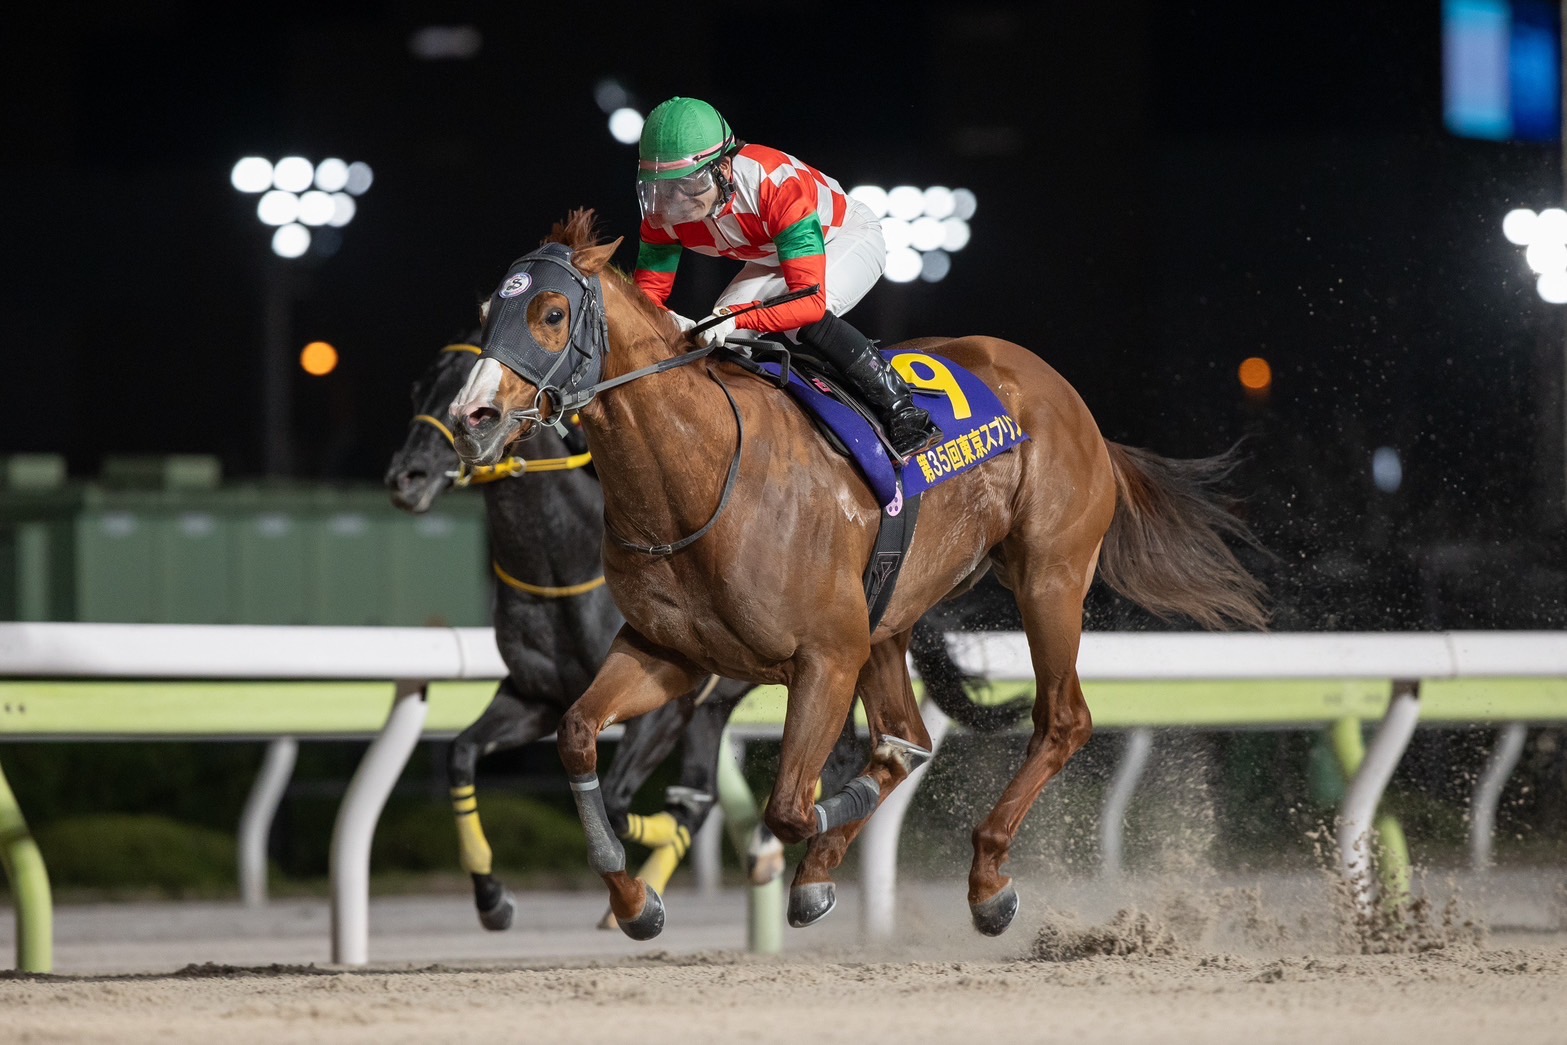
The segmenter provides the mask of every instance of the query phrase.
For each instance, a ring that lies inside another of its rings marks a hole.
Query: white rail
[[[0,625],[0,679],[237,680],[353,680],[398,682],[397,692],[380,740],[370,749],[338,814],[332,849],[333,959],[359,964],[367,960],[367,897],[369,846],[377,818],[418,734],[427,683],[439,680],[499,678],[505,672],[490,629],[14,623]],[[1488,677],[1521,678],[1567,677],[1567,637],[1560,633],[1441,632],[1358,634],[1089,633],[1083,637],[1078,670],[1084,681],[1195,682],[1229,680],[1381,679],[1414,681]],[[1032,664],[1021,634],[953,634],[949,642],[959,664],[997,680],[1032,679]],[[897,830],[870,831],[862,853],[873,881],[894,881]],[[1379,757],[1362,770],[1383,779],[1402,751],[1408,735],[1372,745]],[[1510,721],[1503,709],[1476,705],[1473,721]],[[1370,776],[1354,794],[1361,805],[1381,797]],[[1251,704],[1240,718],[1246,725],[1267,722],[1269,711]],[[1418,715],[1418,686],[1414,687],[1413,706],[1397,716],[1401,733]],[[1567,701],[1558,713],[1554,705],[1536,718],[1567,719]],[[1362,838],[1341,838],[1349,853]],[[6,719],[0,716],[0,738],[8,734]],[[275,735],[293,732],[282,724]]]

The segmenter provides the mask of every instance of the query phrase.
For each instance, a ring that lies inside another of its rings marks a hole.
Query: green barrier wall
[[[111,461],[101,482],[67,483],[62,467],[16,466],[16,458],[1,460],[0,487],[0,619],[156,623],[482,626],[488,624],[491,585],[481,496],[465,491],[446,496],[428,515],[414,517],[392,508],[384,490],[368,483],[350,487],[216,484],[216,466],[199,459]]]

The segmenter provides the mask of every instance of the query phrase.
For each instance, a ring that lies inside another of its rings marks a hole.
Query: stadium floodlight
[[[886,278],[893,282],[910,282],[916,279],[937,283],[950,273],[953,262],[952,255],[968,246],[971,234],[969,222],[977,208],[977,199],[971,190],[937,185],[922,189],[912,185],[899,185],[890,189],[872,184],[860,184],[850,189],[848,195],[865,206],[879,219],[887,252]]]
[[[367,163],[328,157],[316,162],[296,154],[274,160],[252,154],[236,161],[230,171],[230,183],[237,192],[256,197],[256,216],[269,229],[271,254],[262,276],[264,326],[261,349],[262,451],[267,475],[290,475],[293,467],[289,366],[297,267],[292,263],[313,253],[318,259],[334,253],[341,238],[337,230],[349,224],[358,212],[355,198],[369,190],[375,176]],[[320,348],[300,364],[317,376],[331,372],[336,363],[324,364]]]
[[[622,107],[612,112],[608,119],[608,126],[612,137],[621,144],[632,145],[639,142],[645,119],[639,111],[630,107]]]
[[[373,181],[373,172],[367,164],[328,157],[315,164],[301,155],[287,156],[275,161],[255,155],[239,159],[230,171],[231,185],[241,193],[257,195],[257,217],[263,224],[273,228],[272,247],[277,256],[294,260],[308,254],[313,242],[319,243],[317,252],[329,251],[336,240],[320,244],[309,228],[327,226],[340,229],[352,221],[358,209],[354,197],[365,193]]]
[[[1527,208],[1515,208],[1506,214],[1501,223],[1504,237],[1512,244],[1522,247],[1524,260],[1536,277],[1536,291],[1541,299],[1550,304],[1567,304],[1567,210],[1553,207],[1536,212]]]

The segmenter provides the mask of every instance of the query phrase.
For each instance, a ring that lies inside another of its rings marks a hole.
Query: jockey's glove
[[[712,326],[702,331],[696,335],[696,342],[699,347],[705,348],[720,344],[736,330],[736,321],[732,318],[725,316]],[[715,312],[703,320],[703,322],[717,318],[723,313]]]
[[[667,313],[676,323],[682,333],[688,332],[696,325],[696,321],[666,308]]]

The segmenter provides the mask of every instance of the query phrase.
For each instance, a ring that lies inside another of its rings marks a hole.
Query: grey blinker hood
[[[490,301],[481,341],[483,356],[494,358],[539,389],[539,406],[548,399],[557,410],[573,392],[597,384],[609,343],[607,319],[599,276],[586,277],[570,263],[571,251],[564,244],[549,243],[513,262]],[[566,297],[571,325],[568,343],[562,351],[552,351],[537,342],[527,324],[528,305],[538,294],[551,290]],[[556,379],[563,370],[564,380]]]

